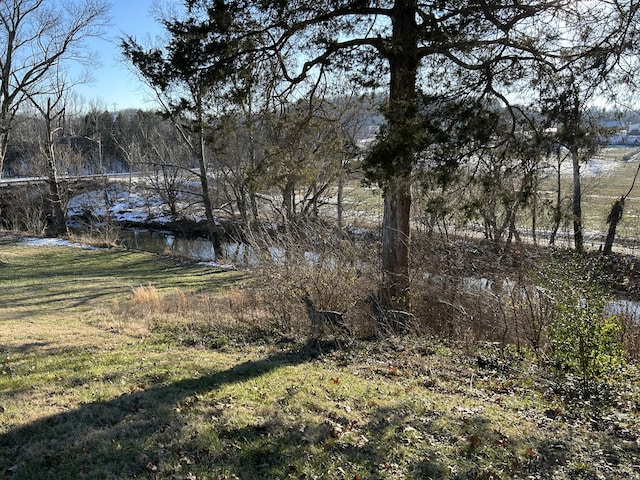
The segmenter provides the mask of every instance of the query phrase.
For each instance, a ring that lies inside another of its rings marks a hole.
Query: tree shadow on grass
[[[596,478],[582,475],[563,476],[578,453],[572,431],[557,420],[537,434],[522,430],[505,435],[501,433],[499,413],[455,408],[406,394],[406,390],[398,390],[391,402],[362,399],[354,400],[340,382],[325,374],[323,378],[329,388],[314,383],[305,390],[300,383],[309,381],[306,373],[291,383],[272,390],[280,395],[259,406],[234,402],[234,398],[206,397],[227,385],[240,385],[249,390],[256,387],[255,380],[276,370],[313,361],[319,354],[331,352],[331,343],[311,340],[297,351],[272,354],[262,359],[244,362],[222,371],[133,391],[112,399],[87,403],[74,410],[45,418],[0,435],[0,479],[118,479],[129,478],[178,479],[211,478],[273,479],[286,478],[434,478],[464,480],[487,478],[552,478],[557,472],[560,478]],[[609,456],[620,455],[603,466],[619,474],[626,465],[636,465],[640,459],[639,450],[635,442],[627,442],[623,451],[613,444]],[[249,421],[236,421],[234,416],[248,410]],[[299,413],[312,412],[301,421]]]
[[[46,341],[37,341],[33,342],[30,342],[18,345],[10,345],[0,344],[0,352],[7,354],[13,354],[17,353],[24,354],[44,349],[52,345],[52,342]]]
[[[194,397],[217,389],[227,384],[246,382],[279,368],[299,364],[311,360],[314,356],[314,351],[304,346],[301,350],[289,353],[276,353],[264,359],[244,362],[224,371],[132,392],[109,400],[88,403],[75,410],[51,416],[12,430],[0,435],[0,477],[17,479],[112,478],[163,478],[154,474],[155,465],[162,460],[146,452],[150,450],[157,451],[157,442],[171,432],[175,433],[186,425],[181,412]]]

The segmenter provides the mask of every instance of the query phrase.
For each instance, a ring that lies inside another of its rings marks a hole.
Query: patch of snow
[[[236,269],[235,266],[227,264],[222,264],[215,262],[198,262],[197,265],[201,266],[217,268],[223,270],[227,271],[231,271]]]
[[[347,231],[352,234],[355,235],[359,236],[363,236],[367,234],[374,233],[373,229],[365,227],[361,227],[353,225],[348,225],[347,227]]]
[[[586,163],[581,163],[581,174],[586,177],[597,177],[609,175],[623,166],[623,162],[612,161],[602,156],[595,156],[587,161]],[[572,175],[573,169],[571,161],[567,160],[562,163],[561,168],[561,174],[569,176]],[[554,166],[548,169],[553,170]]]
[[[23,237],[19,243],[23,245],[40,247],[47,246],[61,246],[79,248],[91,250],[96,250],[97,247],[82,244],[62,239],[56,238]]]
[[[96,191],[84,193],[76,196],[71,199],[68,206],[68,216],[73,217],[83,217],[87,213],[98,218],[104,218],[108,213],[115,221],[124,222],[137,222],[142,223],[152,220],[159,222],[170,222],[170,217],[166,215],[163,203],[157,195],[140,193],[121,189],[116,185],[111,185],[107,191]]]

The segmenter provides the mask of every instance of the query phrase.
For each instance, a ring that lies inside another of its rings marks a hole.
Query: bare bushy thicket
[[[619,314],[621,323],[623,328],[622,337],[622,344],[629,359],[636,361],[640,360],[640,316],[638,311],[631,312],[623,312]]]
[[[422,331],[453,339],[467,339],[509,343],[538,350],[542,346],[544,329],[553,314],[551,304],[527,274],[528,265],[534,261],[531,252],[514,250],[496,251],[493,244],[473,240],[449,239],[436,235],[427,235],[414,238],[414,255],[412,286],[412,310],[419,318]]]
[[[253,246],[259,254],[257,294],[266,311],[273,319],[284,334],[293,336],[308,335],[311,330],[311,324],[302,300],[304,294],[308,295],[316,309],[344,312],[345,323],[354,336],[365,337],[374,334],[368,306],[364,301],[367,292],[373,290],[376,284],[376,268],[377,248],[365,239],[338,233],[331,225],[315,223],[299,223],[276,235],[254,239]]]
[[[515,346],[519,352],[532,351],[545,366],[551,366],[566,387],[576,378],[580,395],[590,394],[606,380],[608,375],[618,371],[626,358],[637,358],[639,343],[638,303],[621,299],[630,286],[633,291],[633,272],[624,269],[624,259],[546,250],[520,245],[510,248],[496,248],[495,244],[478,241],[449,241],[427,236],[416,247],[421,261],[414,265],[415,278],[412,283],[412,308],[427,329],[442,337],[498,342],[502,346]]]
[[[450,241],[437,236],[415,237],[410,296],[404,305],[383,305],[387,316],[376,311],[371,298],[376,298],[380,277],[378,258],[379,240],[373,236],[340,236],[328,226],[303,225],[282,233],[270,243],[265,241],[257,248],[260,253],[259,280],[256,284],[259,300],[280,330],[285,334],[304,335],[310,333],[310,322],[300,298],[307,293],[316,309],[343,312],[353,336],[363,338],[401,334],[434,335],[452,339],[485,340],[524,346],[537,351],[543,346],[545,328],[553,314],[553,307],[543,293],[526,274],[526,266],[520,262],[520,252],[497,253],[490,247],[474,241]],[[383,321],[386,316],[406,319],[394,326]]]
[[[76,198],[75,210],[82,212],[74,214],[73,221],[76,225],[75,234],[81,236],[84,242],[94,245],[109,247],[119,243],[118,238],[121,227],[114,217],[113,213],[120,197],[131,193],[131,184],[123,189],[123,185],[117,184],[102,183],[99,187]],[[147,212],[151,211],[147,206]]]
[[[46,200],[47,196],[46,188],[43,184],[42,186],[26,186],[21,188],[15,187],[5,193],[0,200],[0,208],[5,229],[15,231],[21,231],[36,235],[41,235],[47,230],[47,218],[50,210]]]

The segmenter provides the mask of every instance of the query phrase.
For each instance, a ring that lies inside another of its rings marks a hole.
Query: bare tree
[[[217,118],[228,102],[227,97],[236,95],[235,87],[228,88],[228,80],[234,73],[222,67],[219,63],[210,60],[210,56],[217,58],[223,51],[226,55],[233,46],[220,43],[212,47],[206,44],[210,38],[206,31],[192,34],[191,28],[193,24],[191,20],[178,21],[175,12],[159,12],[160,20],[171,37],[167,47],[146,49],[130,36],[123,38],[121,44],[124,56],[129,60],[141,78],[152,90],[163,114],[172,120],[184,143],[198,162],[197,175],[199,179],[209,238],[213,244],[216,257],[221,259],[223,252],[220,237],[217,232],[213,208],[210,168],[211,164],[211,146],[216,147],[221,140],[218,136],[219,122]]]
[[[143,174],[152,188],[166,204],[174,221],[178,220],[180,215],[180,202],[186,200],[191,196],[191,192],[187,190],[187,183],[193,176],[192,170],[194,166],[191,150],[181,140],[173,123],[152,112],[138,112],[132,119],[130,127],[132,136],[127,143],[119,146],[130,165],[135,166],[136,170]]]
[[[65,101],[67,89],[64,79],[58,77],[56,82],[51,88],[51,93],[47,95],[33,95],[27,92],[26,97],[41,116],[44,123],[44,132],[42,140],[42,153],[45,159],[46,171],[48,182],[51,208],[52,212],[52,222],[49,229],[50,234],[55,236],[67,233],[67,228],[63,203],[63,196],[58,174],[58,155],[57,150],[58,140],[63,129],[66,106]]]
[[[17,112],[30,95],[36,95],[52,76],[56,74],[61,64],[72,61],[88,64],[92,59],[90,54],[84,47],[84,41],[89,37],[100,35],[107,19],[108,5],[104,0],[69,0],[62,2],[47,0],[15,0],[0,2],[0,177],[2,170],[12,128]]]
[[[625,202],[633,190],[640,171],[640,164],[639,164],[634,175],[631,185],[627,193],[623,195],[612,204],[610,212],[607,217],[606,222],[609,226],[603,250],[602,249],[603,254],[608,255],[612,253],[612,249],[615,238],[617,226],[622,219],[624,212]]]

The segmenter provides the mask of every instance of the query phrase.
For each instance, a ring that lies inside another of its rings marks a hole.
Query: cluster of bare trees
[[[176,220],[180,217],[180,205],[184,205],[187,197],[192,197],[208,211],[207,225],[214,227],[218,218],[214,218],[214,211],[224,211],[226,216],[236,218],[245,226],[257,225],[261,220],[274,221],[288,228],[302,218],[317,218],[321,209],[329,203],[334,204],[339,225],[342,214],[342,199],[335,200],[346,180],[347,167],[355,162],[356,144],[362,133],[362,123],[370,117],[366,104],[342,96],[323,104],[323,109],[310,112],[305,105],[286,105],[276,113],[268,110],[254,113],[238,111],[221,113],[207,122],[206,130],[190,130],[189,126],[150,112],[138,112],[129,119],[129,134],[117,141],[131,168],[145,176],[163,200]],[[210,237],[218,247],[214,250],[221,252],[217,233],[210,227]]]
[[[62,178],[67,175],[92,175],[110,172],[129,172],[145,178],[145,184],[163,201],[175,222],[183,219],[191,204],[205,206],[198,211],[210,211],[208,226],[215,225],[214,212],[224,211],[226,216],[236,218],[244,225],[256,225],[262,218],[290,227],[302,218],[316,217],[331,200],[331,211],[341,223],[342,201],[335,200],[345,183],[354,179],[353,173],[359,152],[356,144],[364,133],[364,122],[370,121],[373,113],[370,101],[342,96],[323,103],[322,108],[310,112],[303,103],[283,106],[279,112],[263,111],[250,116],[238,111],[221,114],[207,126],[211,129],[198,144],[198,133],[187,131],[181,125],[157,112],[137,110],[110,112],[93,106],[76,108],[72,96],[21,112],[16,123],[5,166],[12,176]],[[54,182],[49,196],[52,203],[49,230],[53,234],[65,233],[64,212],[54,217],[54,205],[59,204],[64,209],[67,193],[60,182]],[[211,237],[219,243],[219,236],[214,232]]]
[[[71,78],[69,67],[73,64],[88,67],[92,61],[91,54],[86,48],[85,42],[89,37],[101,35],[106,22],[109,5],[101,0],[83,0],[63,2],[55,2],[44,0],[15,0],[0,3],[0,176],[4,169],[4,162],[16,125],[25,112],[30,110],[40,117],[44,126],[41,137],[40,153],[45,160],[45,170],[49,181],[50,197],[53,213],[53,230],[58,233],[66,231],[62,200],[57,178],[57,136],[65,109],[63,100],[73,84],[86,81],[88,73],[81,73],[75,78]]]

